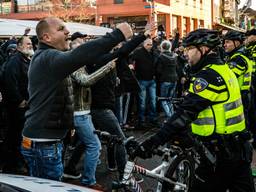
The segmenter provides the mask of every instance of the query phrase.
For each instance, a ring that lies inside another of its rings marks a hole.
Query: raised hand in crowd
[[[117,24],[116,28],[120,30],[123,34],[126,40],[130,39],[133,35],[133,32],[131,26],[127,23],[126,22],[124,23]]]
[[[144,30],[145,30],[144,35],[148,37],[153,38],[156,36],[157,24],[156,22],[150,22],[152,23],[147,23]]]

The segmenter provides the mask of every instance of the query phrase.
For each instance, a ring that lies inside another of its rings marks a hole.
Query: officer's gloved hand
[[[139,146],[139,142],[137,141],[133,138],[133,139],[127,141],[125,145],[126,150],[129,156],[133,156],[133,154],[138,147]]]
[[[152,138],[148,139],[138,145],[139,146],[135,149],[134,154],[137,154],[135,155],[144,159],[151,158],[153,155],[153,150],[156,148],[152,140],[150,139]]]

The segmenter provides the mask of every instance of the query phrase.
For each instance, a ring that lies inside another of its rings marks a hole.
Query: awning
[[[216,29],[223,28],[228,30],[232,29],[230,30],[234,30],[242,32],[246,32],[246,30],[241,28],[236,27],[221,23],[216,23],[214,27]]]
[[[32,35],[30,36],[36,35],[35,29],[38,22],[39,21],[23,20],[4,19],[0,19],[0,37],[7,36],[11,36],[16,35],[14,36],[19,36],[23,35],[26,28],[29,27],[31,30],[29,34],[27,35]],[[95,36],[100,36],[104,35],[108,32],[112,32],[112,29],[108,28],[85,24],[68,22],[66,25],[71,34],[75,32],[80,32],[84,34]]]

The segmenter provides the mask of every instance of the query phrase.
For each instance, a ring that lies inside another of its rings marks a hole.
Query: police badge
[[[196,78],[193,85],[193,91],[196,93],[200,92],[207,88],[208,84],[209,84],[205,79],[201,78]]]

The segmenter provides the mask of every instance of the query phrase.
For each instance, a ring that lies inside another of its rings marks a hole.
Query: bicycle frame
[[[178,182],[176,182],[166,177],[165,176],[166,173],[168,168],[173,161],[177,158],[177,154],[173,157],[172,157],[168,160],[164,158],[161,164],[152,170],[149,170],[143,167],[137,165],[132,161],[127,161],[124,172],[124,175],[121,184],[127,186],[131,187],[134,192],[143,192],[143,191],[139,184],[135,179],[133,176],[133,173],[138,173],[145,176],[153,178],[159,181],[157,185],[156,192],[161,192],[162,190],[162,182],[164,181],[174,185],[178,186],[182,189],[186,189],[187,186],[185,184]],[[163,150],[171,150],[167,148]]]
[[[127,150],[131,152],[130,154],[128,151],[129,159],[127,162],[124,170],[124,174],[121,182],[112,182],[112,190],[124,189],[127,187],[134,192],[143,192],[141,187],[134,177],[132,173],[138,173],[154,179],[158,181],[157,187],[155,191],[158,192],[162,192],[162,189],[166,190],[166,184],[171,184],[174,188],[174,190],[182,190],[187,191],[191,185],[188,183],[185,184],[181,181],[174,181],[170,175],[174,172],[169,173],[170,167],[173,165],[175,169],[171,171],[176,171],[176,167],[177,169],[182,171],[184,165],[177,167],[176,163],[180,163],[182,159],[183,160],[187,160],[191,162],[196,165],[200,163],[196,155],[202,155],[208,159],[211,163],[215,163],[216,159],[210,152],[201,142],[196,139],[194,139],[195,146],[187,149],[183,149],[177,145],[179,143],[174,142],[174,145],[170,145],[163,149],[157,149],[152,152],[154,154],[162,157],[162,163],[154,169],[150,170],[140,166],[136,165],[134,160],[135,158],[134,154],[132,154],[132,150],[133,150],[132,146]],[[101,137],[104,138],[109,142],[116,144],[124,143],[126,145],[129,141],[134,139],[133,137],[129,137],[124,141],[115,135],[111,135],[107,132],[93,131]],[[192,160],[189,160],[188,157],[192,158]],[[185,154],[186,158],[183,159]],[[197,152],[199,149],[200,153]]]

